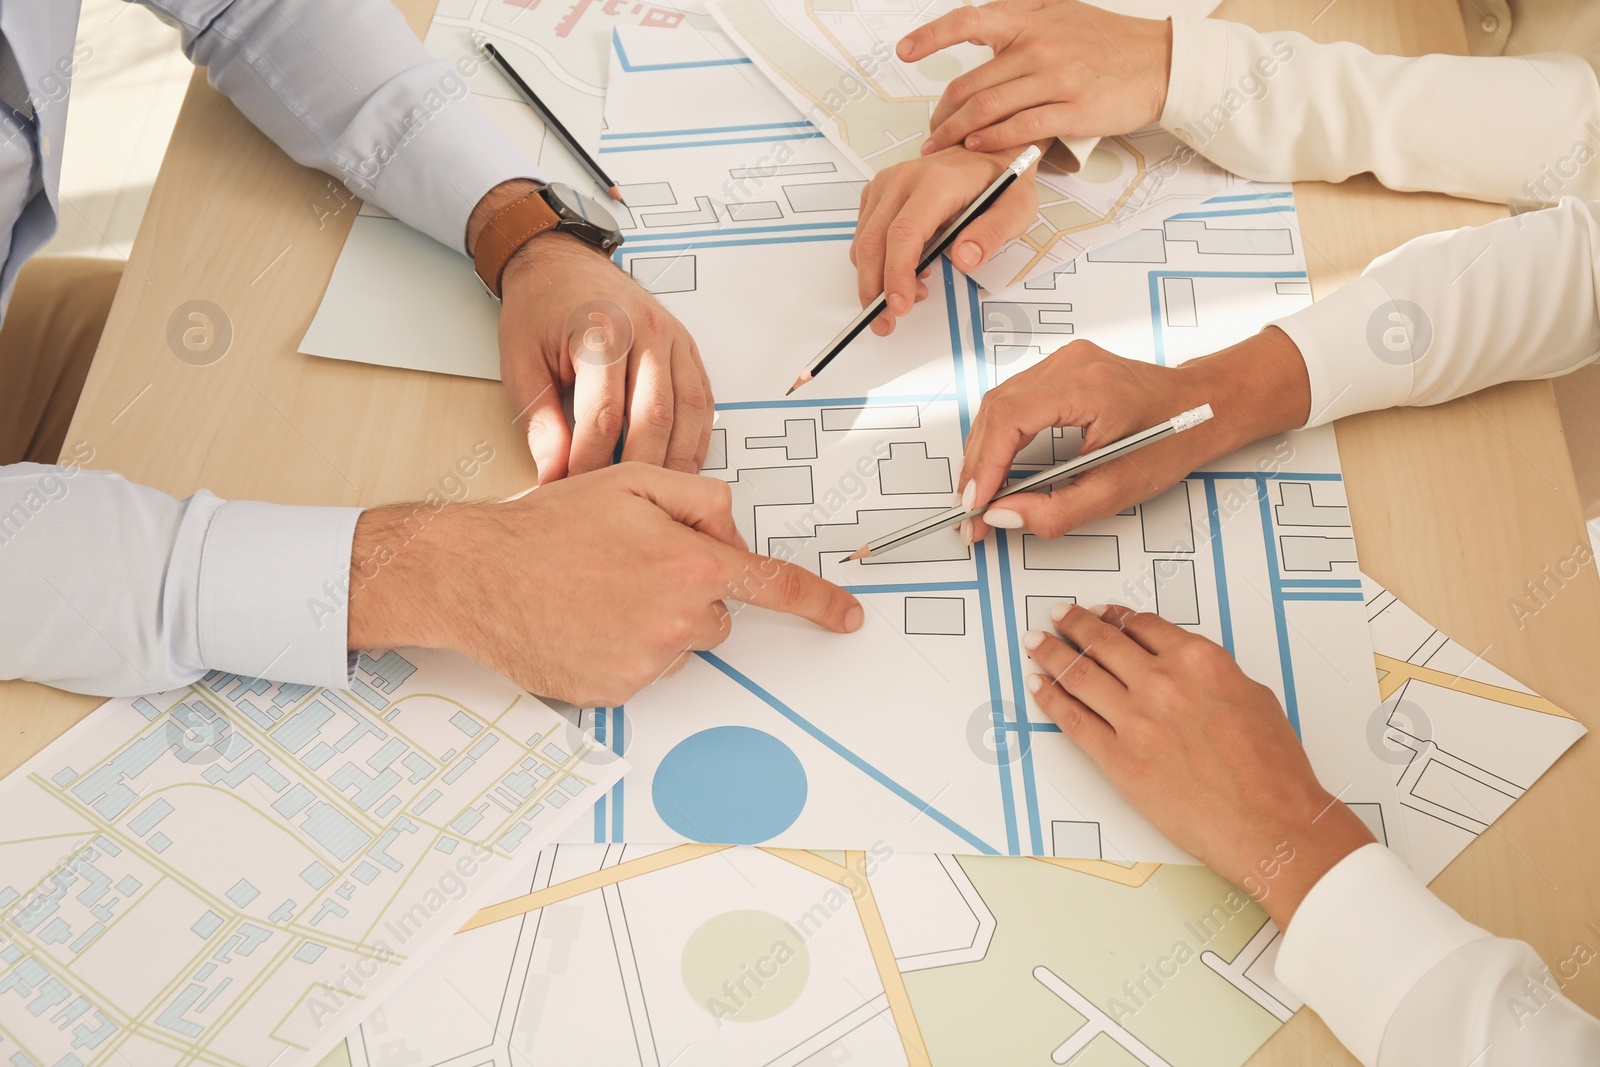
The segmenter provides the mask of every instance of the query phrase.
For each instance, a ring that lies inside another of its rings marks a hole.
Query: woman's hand
[[[1170,22],[1119,15],[1073,0],[998,0],[979,7],[960,7],[909,33],[896,48],[900,60],[910,63],[963,41],[992,47],[994,58],[951,81],[931,118],[931,136],[922,149],[926,154],[960,144],[977,151],[998,151],[1054,137],[1107,136],[1131,132],[1156,122],[1164,108],[1171,66],[1172,36]]]
[[[1303,425],[1309,416],[1310,381],[1299,351],[1285,333],[1270,326],[1256,336],[1220,352],[1169,368],[1120,357],[1084,340],[1075,341],[993,389],[984,398],[967,441],[959,484],[967,510],[985,505],[1004,484],[1018,452],[1047,428],[1072,426],[1083,429],[1085,453],[1205,403],[1213,405],[1214,417],[1206,423],[1090,471],[1047,492],[1014,494],[986,512],[963,536],[980,541],[992,527],[1023,530],[1051,538],[1159,495],[1201,465],[1256,440]]]
[[[928,294],[916,275],[916,267],[925,246],[946,223],[968,207],[1016,158],[1016,151],[989,155],[955,149],[896,164],[877,174],[865,188],[850,258],[857,268],[859,294],[863,308],[881,293],[888,295],[888,308],[872,324],[873,332],[886,337],[893,329],[895,320]],[[1007,241],[1031,227],[1038,212],[1033,169],[1028,170],[991,207],[965,228],[950,251],[955,266],[968,273],[982,265]]]
[[[1056,611],[1058,635],[1030,631],[1023,641],[1042,673],[1030,676],[1028,686],[1040,708],[1096,763],[1119,791],[1171,841],[1253,896],[1283,929],[1312,885],[1344,856],[1374,839],[1363,822],[1317,781],[1306,754],[1272,691],[1248,678],[1222,647],[1153,615],[1116,607],[1085,608],[1071,604]]]

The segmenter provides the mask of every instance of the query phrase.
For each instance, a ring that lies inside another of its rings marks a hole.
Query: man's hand
[[[627,462],[611,469],[539,487],[512,501],[430,507],[401,505],[366,511],[358,521],[353,551],[349,638],[351,649],[402,646],[448,648],[466,653],[537,694],[585,706],[615,706],[685,663],[691,651],[713,649],[730,633],[732,617],[723,600],[733,600],[802,616],[839,633],[859,629],[864,611],[854,597],[801,567],[749,552],[734,525],[726,482]]]
[[[872,324],[873,332],[886,337],[893,329],[895,320],[928,294],[915,272],[925,245],[947,222],[969,206],[1014,160],[1017,152],[980,154],[959,147],[915,160],[904,161],[879,172],[863,190],[857,228],[851,247],[851,259],[857,268],[859,295],[863,308],[881,292],[888,295],[888,307]],[[989,210],[968,225],[949,252],[954,264],[968,273],[987,262],[1006,241],[1030,228],[1036,216],[1035,167],[1021,176]]]
[[[1256,336],[1222,351],[1170,369],[1120,357],[1084,340],[1075,341],[993,389],[984,398],[967,441],[959,482],[968,508],[983,507],[1004,484],[1017,453],[1047,428],[1073,426],[1084,430],[1083,452],[1091,451],[1199,405],[1211,403],[1215,417],[1194,428],[1089,471],[1047,492],[1013,494],[973,523],[969,539],[981,540],[991,527],[1024,530],[1051,538],[1156,496],[1206,462],[1259,439],[1304,425],[1310,414],[1310,381],[1298,349],[1282,330],[1270,326]]]
[[[961,144],[978,151],[998,151],[1053,137],[1109,136],[1131,132],[1156,122],[1164,108],[1171,66],[1171,22],[1123,16],[1072,0],[998,0],[980,7],[960,7],[909,33],[896,48],[899,59],[907,64],[964,41],[993,48],[995,58],[950,81],[930,120],[931,136],[923,148],[924,154]]]
[[[499,333],[502,377],[544,483],[610,465],[625,422],[628,430],[621,458],[697,473],[710,444],[714,413],[711,387],[694,342],[680,322],[594,246],[567,234],[552,232],[534,238],[515,255],[505,269]],[[530,181],[506,182],[487,193],[471,216],[467,245],[470,255],[478,234],[497,211],[536,188]],[[569,427],[562,403],[567,390],[573,391],[573,424]]]
[[[1341,858],[1374,839],[1364,823],[1321,785],[1273,692],[1249,679],[1222,647],[1155,616],[1118,607],[1086,609],[1073,604],[1057,611],[1058,636],[1035,631],[1024,636],[1031,657],[1044,671],[1027,679],[1040,708],[1094,760],[1114,786],[1169,839],[1255,898],[1283,930],[1308,890]]]

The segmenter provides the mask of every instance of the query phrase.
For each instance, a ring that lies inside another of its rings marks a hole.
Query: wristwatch
[[[563,183],[548,183],[503,208],[491,218],[480,233],[474,251],[475,272],[493,297],[500,299],[503,273],[512,256],[536,236],[551,230],[566,232],[590,243],[606,255],[623,243],[624,238],[609,211],[596,200]]]

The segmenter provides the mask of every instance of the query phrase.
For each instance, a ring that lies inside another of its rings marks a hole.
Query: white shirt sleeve
[[[1475,227],[1420,237],[1375,260],[1360,276],[1329,296],[1277,322],[1299,348],[1308,370],[1312,403],[1308,425],[1319,425],[1349,414],[1395,406],[1437,404],[1504,381],[1556,377],[1600,357],[1600,218],[1600,203],[1587,204],[1568,197],[1557,206]]]
[[[501,182],[516,177],[542,178],[542,172],[487,116],[469,94],[461,69],[482,62],[476,55],[457,56],[455,62],[431,57],[389,0],[275,0],[271,3],[207,0],[141,0],[180,29],[186,55],[207,68],[210,83],[230,97],[240,111],[299,163],[319,168],[342,180],[350,191],[455,250],[463,252],[468,216],[482,195]]]
[[[223,501],[202,489],[183,502],[107,472],[26,463],[0,467],[0,586],[5,602],[0,614],[0,678],[31,680],[79,692],[109,696],[137,695],[180,687],[213,670],[337,688],[347,687],[348,580],[353,532],[359,509],[306,507]]]
[[[1567,195],[1600,199],[1600,82],[1588,58],[1560,53],[1499,57],[1433,55],[1410,57],[1378,55],[1352,43],[1318,43],[1293,32],[1260,33],[1235,22],[1175,17],[1167,103],[1159,122],[1215,162],[1240,176],[1263,181],[1322,180],[1336,182],[1368,170],[1396,191],[1428,190],[1501,203],[1550,204]]]
[[[1346,856],[1313,887],[1290,921],[1276,961],[1277,978],[1319,1014],[1338,1038],[1368,1067],[1508,1067],[1527,1064],[1562,1067],[1600,1063],[1600,1022],[1559,993],[1562,982],[1524,942],[1498,938],[1467,922],[1429,892],[1390,850],[1372,843]]]

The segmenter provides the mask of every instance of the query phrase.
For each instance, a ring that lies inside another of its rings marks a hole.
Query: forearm
[[[1315,1010],[1352,1052],[1368,1067],[1424,1067],[1472,1063],[1490,1067],[1535,1063],[1559,1067],[1600,1062],[1600,1024],[1559,994],[1559,982],[1525,943],[1496,938],[1464,920],[1434,896],[1387,849],[1375,844],[1350,853],[1316,882],[1285,929],[1276,965],[1277,977]]]
[[[179,27],[187,55],[207,69],[211,83],[229,96],[244,114],[297,161],[329,172],[355,193],[453,249],[462,251],[469,215],[488,191],[511,178],[541,176],[531,160],[487,116],[469,94],[465,78],[482,68],[482,60],[468,47],[450,61],[431,56],[388,0],[362,0],[333,4],[309,0],[287,0],[269,5],[234,2],[223,7],[194,0],[145,0],[146,4]]]
[[[1310,380],[1310,425],[1323,424],[1348,414],[1397,406],[1438,404],[1502,382],[1559,376],[1593,361],[1600,353],[1600,268],[1600,224],[1593,206],[1569,199],[1557,207],[1466,229],[1418,238],[1372,263],[1361,277],[1313,305],[1275,323],[1299,349]]]
[[[1238,23],[1175,17],[1171,75],[1161,123],[1219,165],[1252,180],[1340,180],[1368,170],[1397,190],[1430,190],[1490,201],[1551,203],[1563,195],[1600,198],[1600,167],[1586,165],[1600,150],[1600,84],[1590,63],[1578,56],[1558,54],[1496,58],[1432,55],[1412,58],[1373,54],[1351,43],[1321,44],[1293,32],[1259,33]],[[1577,141],[1588,147],[1574,157]]]
[[[225,502],[202,490],[183,502],[107,472],[23,464],[0,468],[0,588],[5,592],[6,610],[0,613],[0,677],[25,679],[101,696],[136,695],[179,687],[213,670],[313,684],[342,685],[345,677],[345,579],[355,510]]]

